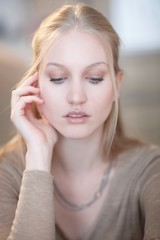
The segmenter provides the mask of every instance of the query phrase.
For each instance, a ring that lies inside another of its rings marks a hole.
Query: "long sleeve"
[[[143,147],[138,147],[122,154],[116,159],[117,163],[116,173],[113,178],[104,204],[98,219],[97,223],[94,227],[93,231],[87,240],[102,240],[106,239],[113,240],[129,239],[144,240],[156,240],[160,239],[160,150],[150,148],[145,146]],[[55,223],[53,193],[53,176],[43,171],[24,171],[23,167],[18,167],[19,161],[14,162],[13,159],[7,162],[5,158],[5,161],[0,161],[0,240],[61,240],[66,238]],[[56,234],[55,232],[56,225]]]
[[[5,161],[0,161],[0,239],[2,240],[6,240],[10,233],[13,222],[14,217],[18,199],[19,192],[19,188],[21,181],[21,179],[18,173],[18,177],[16,177],[16,173],[13,171],[11,169],[10,165],[9,165],[3,162]],[[17,183],[20,182],[19,184]]]
[[[40,171],[25,171],[24,173],[19,199],[13,224],[10,235],[7,240],[29,240],[27,239],[34,240],[44,239],[47,240],[54,240],[55,238],[54,208],[53,203],[53,178],[48,174],[44,172]]]
[[[49,240],[55,240],[55,218],[54,213],[53,190],[53,176],[48,173],[41,171],[24,171],[22,177],[21,182],[19,182],[20,178],[18,171],[17,172],[18,167],[10,166],[2,163],[0,166],[0,239],[3,240],[38,240],[42,239]]]
[[[158,157],[158,155],[153,158],[152,164],[148,167],[148,168],[145,175],[145,179],[143,181],[143,185],[141,193],[141,204],[143,211],[145,225],[144,234],[144,240],[153,240],[160,239],[160,154]]]

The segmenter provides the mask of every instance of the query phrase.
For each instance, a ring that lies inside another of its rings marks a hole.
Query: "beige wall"
[[[10,121],[10,102],[11,90],[20,79],[21,79],[22,75],[25,71],[26,65],[27,65],[24,59],[20,57],[17,56],[16,52],[4,45],[0,44],[0,96],[0,145],[1,145],[11,138],[10,137],[14,135],[14,129]]]
[[[124,69],[125,79],[123,85],[122,91],[121,102],[122,114],[125,127],[128,135],[138,137],[146,141],[155,143],[160,144],[160,52],[155,53],[135,54],[134,55],[122,56],[121,61],[122,68]]]

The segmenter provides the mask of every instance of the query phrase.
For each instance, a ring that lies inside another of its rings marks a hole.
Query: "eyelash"
[[[88,79],[91,84],[97,84],[104,80],[104,78],[102,77],[97,78],[91,77],[92,78],[87,77],[86,79]],[[62,84],[66,78],[60,78],[62,77],[58,78],[52,78],[49,80],[55,84]]]
[[[102,77],[96,78],[92,77],[90,78],[86,78],[90,80],[88,81],[93,84],[97,84],[104,80],[104,78]]]
[[[66,78],[60,78],[62,77],[58,78],[51,78],[50,81],[56,84],[62,84]]]

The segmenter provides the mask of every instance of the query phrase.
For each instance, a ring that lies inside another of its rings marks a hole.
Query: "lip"
[[[64,117],[69,122],[67,123],[76,124],[80,124],[85,123],[90,116],[91,115],[89,115],[86,113],[82,111],[70,111],[72,112],[68,112]]]

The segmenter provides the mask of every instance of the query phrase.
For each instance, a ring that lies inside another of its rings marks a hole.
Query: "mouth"
[[[74,112],[70,112],[64,116],[66,117],[79,118],[85,117],[89,117],[89,115],[84,112],[80,112],[72,111]]]
[[[64,116],[68,121],[69,123],[76,124],[85,123],[90,116],[84,112],[78,111],[73,111],[68,113]]]

